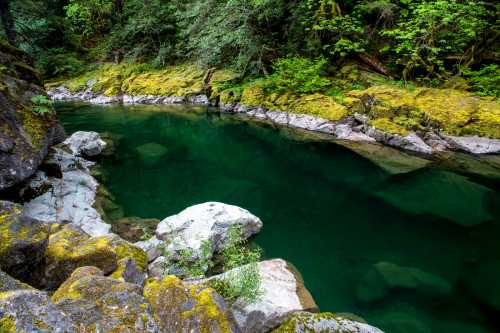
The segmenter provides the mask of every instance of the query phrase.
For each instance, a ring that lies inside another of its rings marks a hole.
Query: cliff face
[[[53,112],[35,112],[36,105],[31,101],[34,96],[45,95],[38,73],[32,66],[30,58],[24,53],[4,41],[0,40],[0,191],[10,187],[25,179],[33,174],[47,153],[48,147],[61,141],[64,137],[64,132]],[[50,105],[46,110],[50,111]]]

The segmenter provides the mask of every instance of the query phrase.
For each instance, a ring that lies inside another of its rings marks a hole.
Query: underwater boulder
[[[164,146],[158,143],[152,142],[136,147],[135,149],[142,161],[148,164],[153,164],[157,162],[164,156],[168,153],[168,149]]]
[[[271,332],[274,333],[307,333],[311,332],[332,333],[384,333],[377,328],[367,324],[358,322],[334,313],[317,313],[299,312],[294,314],[276,329]]]
[[[486,260],[480,263],[476,268],[469,272],[466,282],[467,287],[478,300],[498,311],[500,311],[500,285],[498,282],[500,278],[500,259],[495,260]]]
[[[466,227],[474,226],[491,220],[492,216],[488,210],[486,197],[493,192],[485,186],[472,182],[468,178],[454,173],[443,171],[425,171],[427,172],[417,173],[403,179],[398,179],[394,181],[389,180],[386,184],[383,185],[377,195],[395,207],[409,214],[429,214],[437,216]],[[467,202],[467,205],[457,205],[458,202]]]
[[[407,313],[401,312],[387,312],[380,314],[377,318],[377,323],[384,328],[385,331],[389,333],[432,333],[433,331],[423,322],[417,318]]]
[[[374,267],[363,277],[358,284],[356,292],[357,298],[364,302],[373,302],[387,297],[392,290],[413,290],[419,293],[424,293],[430,295],[446,295],[450,293],[452,288],[450,284],[444,279],[440,277],[421,270],[417,268],[400,266],[393,263],[385,262],[380,262],[372,266]]]
[[[180,279],[175,276],[170,275],[162,279],[149,279],[144,288],[144,295],[152,307],[154,316],[161,332],[190,332],[194,333],[213,332],[238,332],[235,324],[228,307],[223,298],[219,295],[211,288],[200,285],[186,285]]]

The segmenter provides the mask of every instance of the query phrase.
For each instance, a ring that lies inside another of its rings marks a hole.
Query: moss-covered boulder
[[[34,68],[30,58],[24,53],[0,39],[0,190],[10,187],[33,175],[46,154],[49,146],[64,140],[64,132],[53,114],[40,114],[35,112],[31,98],[38,95],[45,95],[38,73]]]
[[[181,280],[174,276],[167,276],[162,280],[152,279],[147,282],[143,293],[152,306],[155,319],[157,320],[160,330],[166,332],[217,333],[236,332],[235,324],[227,307],[223,299],[213,289],[202,286],[194,285],[186,286]]]
[[[320,94],[309,95],[303,96],[292,102],[290,106],[290,111],[295,113],[312,115],[314,116],[333,121],[337,121],[342,119],[346,117],[349,113],[348,109],[344,106],[336,102],[332,97]]]
[[[142,288],[137,285],[124,282],[104,276],[102,271],[95,267],[81,267],[74,271],[72,275],[59,287],[52,297],[52,301],[67,314],[78,326],[81,331],[88,332],[159,332],[152,315],[150,306],[142,295]]]
[[[6,292],[0,292],[0,333],[35,332],[40,333],[59,332],[74,333],[79,332],[78,328],[68,316],[59,308],[53,304],[47,294],[39,291],[26,289]]]
[[[289,318],[280,326],[271,332],[274,333],[309,333],[313,332],[324,333],[384,333],[380,330],[365,323],[361,323],[334,313],[314,313],[300,312],[294,314]]]
[[[22,215],[22,206],[6,201],[0,201],[0,268],[11,275],[21,279],[27,279],[41,261],[43,257],[49,234],[49,225]]]
[[[364,106],[365,111],[372,117],[372,124],[382,130],[397,134],[403,133],[409,129],[420,130],[441,130],[449,134],[462,136],[467,135],[475,135],[492,138],[500,138],[500,101],[475,96],[470,93],[453,89],[415,88],[411,90],[389,85],[377,85],[364,90],[349,92],[347,96],[360,99]]]
[[[142,272],[146,270],[148,260],[147,255],[143,250],[113,234],[99,237],[90,237],[80,229],[73,226],[67,225],[57,232],[50,236],[45,258],[46,265],[43,273],[44,281],[44,285],[49,288],[54,288],[60,285],[76,268],[84,266],[96,266],[106,274],[112,273],[118,266],[118,261],[125,258],[130,258],[134,259],[137,266]]]
[[[126,257],[118,261],[117,268],[110,276],[115,279],[125,282],[136,284],[142,286],[146,279],[147,275],[146,271],[138,267],[137,263],[134,259],[130,257]]]

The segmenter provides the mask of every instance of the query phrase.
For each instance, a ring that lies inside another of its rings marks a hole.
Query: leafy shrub
[[[76,54],[72,53],[67,53],[67,51],[62,48],[54,48],[43,52],[38,56],[37,65],[45,77],[49,78],[56,77],[73,77],[81,73],[85,67],[83,62],[77,58]]]
[[[47,96],[43,95],[36,95],[31,98],[31,102],[33,103],[33,109],[32,109],[34,113],[40,115],[53,114],[54,112],[53,105],[52,107],[53,103]]]
[[[491,65],[483,66],[479,71],[465,70],[463,74],[467,77],[473,89],[478,95],[483,96],[493,96],[500,97],[500,67],[496,64],[489,64]]]
[[[261,251],[257,249],[250,248],[248,243],[245,239],[241,227],[234,226],[228,231],[227,245],[225,249],[221,252],[223,271],[227,272],[224,278],[209,280],[208,284],[212,287],[227,300],[231,302],[239,298],[241,298],[250,303],[256,302],[261,293],[260,287],[261,283],[257,262],[261,259]],[[212,260],[212,243],[209,241],[203,241],[201,249],[201,255],[193,261],[193,253],[190,249],[181,251],[179,259],[175,262],[166,262],[163,274],[168,275],[173,270],[181,272],[187,278],[202,278],[207,270],[216,266]],[[170,253],[164,252],[165,257],[170,257]]]
[[[265,88],[269,90],[282,93],[285,92],[290,92],[300,94],[309,94],[325,90],[325,89],[331,85],[329,80],[322,76],[327,61],[323,57],[315,60],[297,57],[277,59],[273,64],[274,73],[265,80]]]

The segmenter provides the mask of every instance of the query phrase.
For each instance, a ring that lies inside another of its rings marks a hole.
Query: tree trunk
[[[17,38],[16,33],[14,29],[14,23],[9,7],[9,0],[0,0],[0,15],[3,27],[5,31],[5,34],[9,42],[13,45],[17,45]]]

